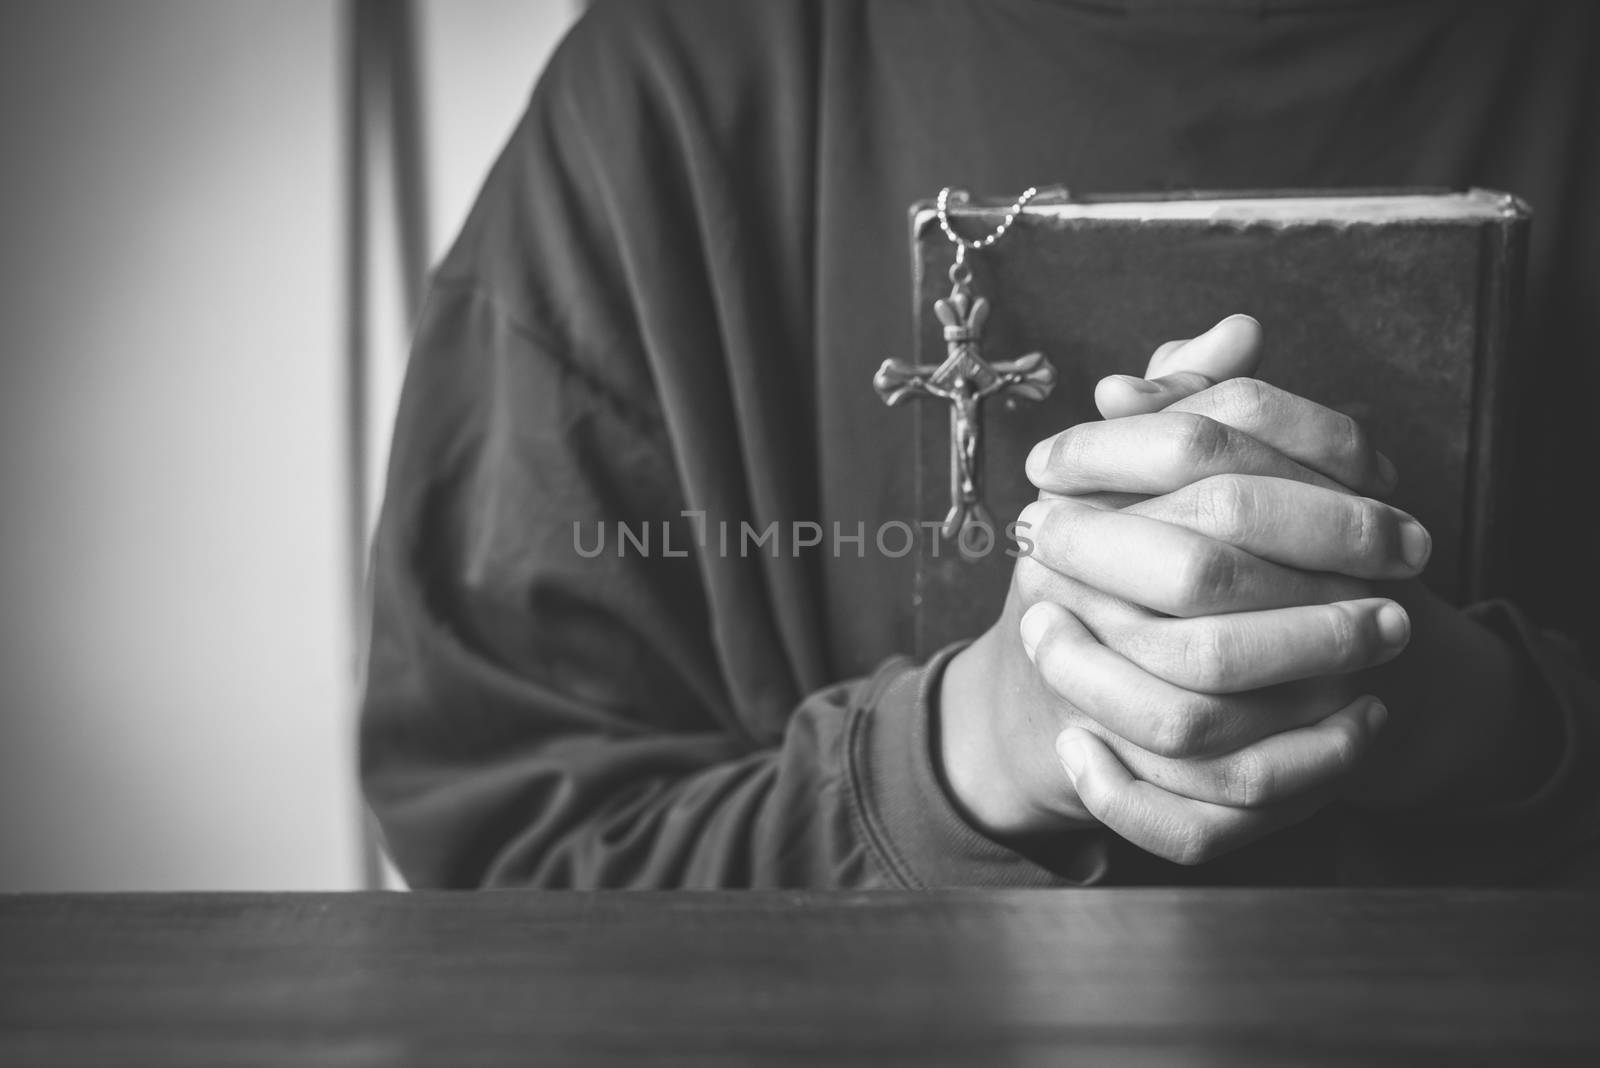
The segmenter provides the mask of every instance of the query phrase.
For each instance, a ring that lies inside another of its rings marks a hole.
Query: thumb
[[[1262,360],[1262,331],[1259,322],[1249,315],[1235,314],[1220,321],[1207,332],[1187,341],[1167,342],[1153,353],[1144,379],[1129,375],[1115,375],[1102,379],[1096,387],[1095,400],[1102,417],[1109,419],[1158,411],[1226,379],[1252,376]]]

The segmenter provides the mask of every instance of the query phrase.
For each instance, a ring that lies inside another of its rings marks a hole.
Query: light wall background
[[[0,5],[0,891],[356,887],[362,879],[362,815],[354,777],[354,629],[346,535],[342,107],[343,7],[327,0],[11,0]],[[424,0],[420,22],[433,258],[447,245],[546,57],[575,12],[572,0]],[[393,321],[375,334],[380,442],[403,360],[405,324]],[[379,300],[375,314],[395,319],[397,304]]]

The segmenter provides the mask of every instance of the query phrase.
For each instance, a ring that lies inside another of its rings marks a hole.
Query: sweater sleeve
[[[869,677],[822,688],[799,701],[775,738],[755,737],[715,672],[716,633],[759,629],[756,620],[712,618],[701,594],[694,523],[633,524],[654,541],[649,554],[616,540],[616,518],[675,513],[672,442],[659,423],[599,398],[593,386],[475,288],[436,281],[418,331],[395,441],[389,487],[374,556],[374,614],[362,735],[363,781],[392,857],[413,886],[872,888],[950,885],[1057,885],[1096,878],[1092,848],[1077,875],[1057,876],[969,829],[947,799],[933,763],[934,702],[948,650],[922,666],[891,658]]]

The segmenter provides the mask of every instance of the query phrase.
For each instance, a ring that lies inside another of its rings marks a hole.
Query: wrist
[[[1092,820],[1076,821],[1037,802],[1025,783],[1039,779],[1066,801],[1075,801],[1068,779],[1057,763],[1049,738],[1016,754],[1009,710],[1024,707],[1023,702],[1040,700],[1040,695],[1021,692],[1022,687],[1007,682],[1022,673],[1007,670],[1004,620],[952,658],[943,675],[934,713],[936,740],[934,751],[936,769],[951,803],[971,826],[996,842],[1042,831],[1092,824]],[[1018,647],[1013,654],[1024,660],[1022,667],[1032,671]],[[1042,766],[1032,767],[1043,753]]]

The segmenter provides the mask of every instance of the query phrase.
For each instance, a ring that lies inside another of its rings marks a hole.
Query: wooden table
[[[1001,1065],[1600,1064],[1600,896],[1482,892],[1122,890],[1104,891],[840,895],[491,893],[467,894],[45,896],[0,898],[0,1065],[572,1065]]]

